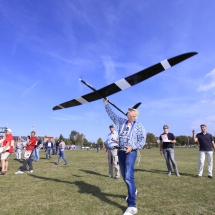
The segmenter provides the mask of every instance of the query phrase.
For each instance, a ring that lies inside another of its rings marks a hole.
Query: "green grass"
[[[67,215],[71,214],[90,215],[122,215],[126,208],[125,198],[127,195],[127,190],[125,184],[122,179],[117,180],[106,178],[108,170],[107,162],[107,158],[104,151],[96,152],[96,150],[80,150],[76,151],[65,151],[65,157],[69,160],[69,165],[65,167],[63,161],[57,166],[53,163],[57,161],[57,156],[53,156],[51,160],[46,160],[44,151],[41,152],[41,161],[34,163],[34,172],[30,174],[26,172],[20,176],[14,174],[22,164],[15,160],[15,154],[11,155],[9,162],[9,170],[6,175],[0,176],[1,208],[0,214],[8,215],[19,214],[23,215],[26,214],[30,215],[35,214],[51,215],[60,214]],[[215,179],[211,180],[207,178],[207,161],[206,159],[203,178],[198,179],[194,177],[197,175],[198,155],[198,148],[187,149],[177,148],[175,151],[175,157],[181,177],[172,176],[168,178],[165,164],[164,157],[159,155],[158,149],[149,149],[141,150],[141,161],[139,166],[135,166],[135,178],[138,191],[137,202],[138,214],[192,214],[215,214]]]

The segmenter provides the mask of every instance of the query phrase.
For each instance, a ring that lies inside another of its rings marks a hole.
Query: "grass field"
[[[25,214],[29,215],[36,214],[50,215],[60,214],[67,215],[71,214],[90,215],[119,215],[123,213],[127,207],[125,200],[127,194],[127,190],[125,184],[122,179],[116,180],[106,177],[108,169],[107,164],[107,158],[104,151],[96,152],[96,150],[78,150],[76,151],[65,151],[65,157],[69,160],[69,165],[65,167],[63,161],[57,166],[53,164],[57,161],[57,155],[53,156],[51,160],[45,160],[45,151],[41,151],[41,160],[38,162],[33,162],[34,168],[34,173],[25,173],[21,175],[14,174],[22,164],[15,159],[15,154],[11,155],[9,162],[9,170],[6,175],[0,176],[1,206],[0,214],[4,215]],[[137,201],[137,205],[140,215],[149,214],[215,214],[215,179],[207,179],[207,160],[205,163],[204,174],[202,178],[196,178],[198,161],[198,148],[177,148],[175,151],[176,160],[181,177],[172,176],[168,177],[165,164],[164,157],[159,155],[158,149],[149,149],[141,150],[141,161],[139,166],[135,166],[135,178],[138,191]]]

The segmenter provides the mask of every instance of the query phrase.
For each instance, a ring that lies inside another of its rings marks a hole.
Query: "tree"
[[[70,137],[70,141],[71,141],[73,145],[76,145],[79,134],[80,133],[74,130],[72,131],[71,132],[69,136]]]
[[[177,144],[178,142],[181,146],[188,145],[189,140],[191,140],[188,136],[182,135],[178,136],[176,138]]]
[[[59,140],[64,139],[63,135],[61,134],[60,133]]]
[[[99,147],[103,147],[104,143],[100,137],[97,141],[97,145],[99,145]]]
[[[157,140],[154,134],[153,133],[149,133],[148,131],[146,141],[148,143],[157,143]]]

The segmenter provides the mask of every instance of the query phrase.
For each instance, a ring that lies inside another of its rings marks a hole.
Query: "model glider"
[[[100,99],[103,97],[104,98],[111,95],[130,87],[135,85],[159,73],[170,68],[175,65],[197,54],[197,52],[188,52],[190,53],[185,53],[163,61],[159,62],[159,63],[140,71],[132,75],[115,82],[107,86],[93,92],[80,97],[66,102],[58,105],[53,108],[53,110],[58,110],[60,109],[72,107],[80,105]]]

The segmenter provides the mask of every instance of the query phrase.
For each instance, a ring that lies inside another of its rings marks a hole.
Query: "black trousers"
[[[29,171],[32,170],[33,170],[32,162],[31,158],[27,158],[29,159],[24,160],[23,166],[21,167],[20,171],[25,171],[27,164],[28,164],[30,168]]]

